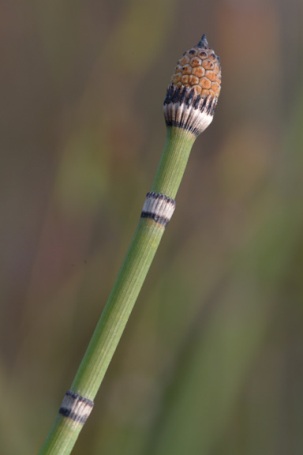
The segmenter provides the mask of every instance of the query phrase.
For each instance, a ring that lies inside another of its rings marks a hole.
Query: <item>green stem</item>
[[[152,186],[152,191],[164,194],[172,198],[175,198],[185,171],[191,149],[196,138],[194,135],[180,128],[167,128],[166,140],[160,163],[155,176]]]
[[[120,339],[158,247],[164,231],[164,226],[148,218],[141,218],[139,222],[125,259],[111,293],[94,332],[91,340],[70,389],[74,393],[88,400],[94,400]],[[152,191],[174,199],[178,191],[195,137],[194,135],[180,128],[168,127],[166,141],[161,160],[152,187]],[[76,422],[69,418],[59,414],[41,450],[39,455],[69,455],[83,426],[83,422]]]

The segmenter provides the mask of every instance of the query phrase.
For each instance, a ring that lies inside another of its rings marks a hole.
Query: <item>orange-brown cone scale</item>
[[[179,127],[189,131],[196,135],[200,134],[211,122],[214,114],[214,110],[221,90],[221,68],[219,59],[213,50],[209,48],[207,40],[204,34],[198,44],[187,51],[183,55],[179,60],[171,80],[164,103],[164,113],[167,125],[172,126]]]
[[[171,83],[176,87],[184,87],[193,88],[196,95],[219,97],[221,86],[221,69],[219,60],[214,51],[208,48],[208,44],[204,34],[204,39],[202,39],[198,45],[185,52],[178,62],[174,73],[171,79]]]

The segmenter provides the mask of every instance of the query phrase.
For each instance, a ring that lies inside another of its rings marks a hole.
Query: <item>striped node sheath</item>
[[[141,218],[145,218],[150,219],[164,227],[166,227],[172,216],[175,209],[175,200],[169,197],[159,193],[153,192],[148,192],[146,197],[141,214]]]
[[[185,52],[178,62],[166,94],[163,107],[167,130],[166,142],[151,190],[146,196],[137,228],[117,278],[70,389],[66,392],[60,407],[58,417],[39,455],[69,455],[84,424],[92,411],[95,397],[120,339],[159,245],[165,229],[175,210],[175,198],[181,182],[191,150],[197,136],[205,130],[212,120],[220,91],[221,77],[220,62],[214,51],[210,49],[204,34],[198,44]]]
[[[59,414],[65,417],[69,421],[72,426],[84,425],[90,414],[92,410],[94,405],[93,401],[78,394],[69,390],[65,394],[59,410]]]

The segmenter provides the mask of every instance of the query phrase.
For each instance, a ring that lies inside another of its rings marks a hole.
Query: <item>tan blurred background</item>
[[[165,136],[162,103],[172,70],[183,51],[197,43],[203,32],[221,58],[223,71],[223,87],[214,122],[196,142],[177,200],[177,210],[170,224],[128,326],[96,400],[95,408],[74,450],[74,455],[224,455],[298,455],[303,453],[303,279],[303,176],[302,1],[179,0],[125,1],[103,0],[27,1],[0,2],[1,179],[0,206],[1,271],[0,452],[4,455],[20,455],[36,453],[50,426],[66,389],[70,384],[121,263],[158,163]]]

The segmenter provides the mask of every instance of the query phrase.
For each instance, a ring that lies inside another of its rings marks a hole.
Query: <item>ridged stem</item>
[[[141,217],[122,266],[112,290],[72,384],[67,398],[61,406],[60,411],[48,436],[40,451],[40,455],[66,455],[70,454],[80,432],[93,406],[93,402],[118,344],[145,279],[166,227],[155,219],[147,217]],[[168,127],[166,140],[160,163],[151,190],[152,192],[162,194],[169,198],[174,199],[179,188],[184,173],[191,149],[196,137],[182,128]]]

